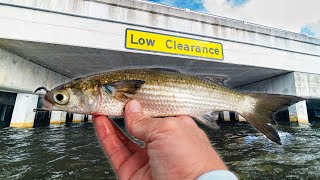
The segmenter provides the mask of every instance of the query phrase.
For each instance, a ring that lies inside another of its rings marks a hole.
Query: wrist
[[[203,174],[213,171],[220,170],[228,170],[227,166],[224,163],[220,157],[215,150],[211,147],[210,148],[210,153],[207,154],[210,154],[207,159],[202,171],[200,175]]]

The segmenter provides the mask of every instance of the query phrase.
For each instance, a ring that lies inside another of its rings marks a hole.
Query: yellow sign
[[[223,60],[223,48],[221,43],[219,43],[182,37],[175,36],[162,34],[130,29],[126,29],[126,39],[125,46],[127,49],[131,49],[147,51],[166,53],[173,54],[191,56],[209,58]]]

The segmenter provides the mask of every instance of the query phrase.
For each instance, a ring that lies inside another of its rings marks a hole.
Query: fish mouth
[[[40,107],[38,107],[33,110],[34,112],[41,111],[53,111],[51,110],[59,111],[53,104],[48,101],[43,97],[41,97],[38,105]]]

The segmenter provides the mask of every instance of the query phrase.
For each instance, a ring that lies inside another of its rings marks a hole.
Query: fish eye
[[[53,99],[56,103],[60,105],[64,105],[68,103],[69,99],[69,97],[66,92],[62,91],[58,91],[54,93]]]

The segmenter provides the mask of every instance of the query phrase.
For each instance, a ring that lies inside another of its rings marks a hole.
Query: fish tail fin
[[[268,94],[245,93],[248,95],[254,98],[256,103],[255,104],[254,109],[249,112],[240,112],[239,114],[243,116],[246,120],[249,123],[258,130],[262,133],[268,138],[276,143],[281,145],[281,141],[279,135],[275,129],[271,126],[269,125],[273,122],[273,115],[274,113],[284,109],[285,108],[305,99],[300,97],[284,95]]]

